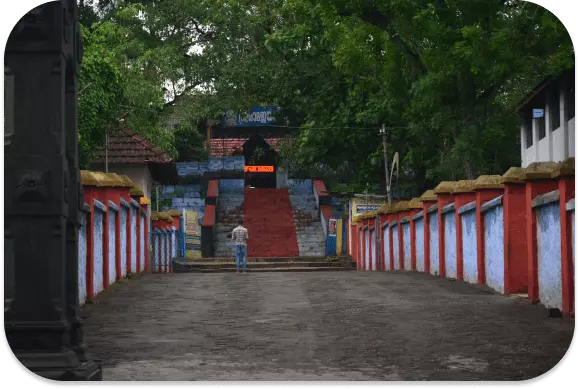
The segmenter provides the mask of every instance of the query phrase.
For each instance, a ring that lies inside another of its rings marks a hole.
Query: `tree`
[[[354,3],[336,0],[319,3],[298,0],[286,3],[287,12],[301,22],[270,34],[270,44],[291,49],[295,54],[290,61],[304,63],[304,58],[315,52],[315,62],[321,71],[310,77],[307,71],[295,73],[295,85],[305,82],[284,103],[305,113],[305,123],[300,141],[308,159],[322,161],[337,168],[344,159],[356,162],[362,180],[379,176],[379,146],[374,129],[384,122],[389,128],[389,142],[403,157],[403,166],[409,167],[418,188],[425,189],[444,179],[474,178],[482,173],[503,173],[509,166],[518,165],[518,127],[513,108],[522,95],[545,76],[556,73],[573,65],[573,50],[570,39],[561,23],[545,9],[529,3],[517,2],[461,1],[360,1]],[[342,128],[318,130],[325,126]],[[291,69],[300,69],[297,63]]]
[[[179,158],[178,161],[206,160],[209,156],[209,153],[204,144],[205,137],[198,131],[198,127],[191,122],[186,121],[180,123],[177,129],[174,133],[175,139],[175,143]]]
[[[173,156],[177,156],[175,147],[173,134],[168,132],[160,122],[160,113],[164,104],[161,78],[150,78],[154,72],[144,66],[145,61],[142,57],[144,52],[143,47],[138,40],[133,39],[130,30],[120,24],[109,21],[100,21],[89,27],[81,26],[84,50],[79,86],[81,93],[79,101],[79,130],[81,165],[86,168],[92,159],[96,149],[104,145],[106,131],[121,126],[130,127]],[[135,56],[139,61],[134,61]]]
[[[388,128],[388,141],[393,151],[400,152],[403,171],[400,181],[418,193],[442,180],[472,178],[484,173],[502,173],[510,166],[519,164],[517,117],[513,111],[517,101],[545,76],[556,74],[573,65],[573,47],[565,28],[552,14],[535,4],[514,0],[497,1],[479,0],[361,0],[354,2],[343,0],[301,0],[133,1],[106,2],[101,11],[103,24],[114,22],[119,30],[111,44],[115,49],[129,106],[153,111],[150,116],[138,115],[131,119],[140,126],[154,128],[154,119],[174,115],[192,123],[218,116],[227,109],[241,110],[263,103],[281,106],[280,125],[288,120],[301,127],[298,135],[284,153],[296,174],[322,174],[355,187],[379,181],[383,171],[378,129],[384,123]],[[199,135],[180,132],[179,139],[193,142],[191,150],[182,150],[189,155],[198,151]]]
[[[79,153],[81,167],[86,168],[93,157],[95,149],[103,144],[106,130],[118,125],[118,120],[121,114],[120,106],[123,94],[122,82],[120,78],[120,70],[113,55],[104,43],[100,31],[93,31],[81,26],[81,31],[84,47],[84,53],[79,82],[80,95],[78,109]]]

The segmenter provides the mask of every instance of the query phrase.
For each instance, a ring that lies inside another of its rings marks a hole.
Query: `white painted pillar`
[[[563,132],[564,142],[564,159],[567,159],[571,154],[571,146],[569,140],[569,131],[567,117],[566,97],[564,88],[559,88],[560,108],[560,125]]]
[[[521,167],[524,167],[523,168],[527,166],[526,159],[527,142],[526,135],[526,127],[523,119],[523,122],[520,127],[521,135],[521,143],[520,141],[521,147]]]
[[[540,161],[539,146],[539,135],[538,130],[537,119],[532,118],[532,134],[533,138],[534,154],[534,161],[528,161],[529,163],[531,162],[535,162]]]
[[[545,123],[545,139],[547,143],[547,151],[548,149],[547,161],[553,161],[553,139],[552,130],[551,115],[554,114],[551,110],[550,96],[547,93],[547,97],[545,99],[545,104],[544,109],[545,115],[544,119]]]

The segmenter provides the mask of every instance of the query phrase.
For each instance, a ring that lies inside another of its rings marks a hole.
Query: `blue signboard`
[[[540,118],[544,117],[544,110],[542,109],[533,109],[533,118]]]
[[[237,114],[232,110],[227,111],[224,116],[225,127],[246,127],[265,126],[273,124],[275,122],[274,113],[278,111],[280,107],[270,106],[266,106],[262,107],[254,107],[242,114]]]

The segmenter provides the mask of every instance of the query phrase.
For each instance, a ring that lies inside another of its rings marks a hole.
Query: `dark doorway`
[[[243,153],[246,167],[266,167],[273,167],[273,171],[267,172],[246,172],[245,177],[245,185],[257,188],[276,188],[276,174],[279,155],[260,135],[253,135],[243,144]]]

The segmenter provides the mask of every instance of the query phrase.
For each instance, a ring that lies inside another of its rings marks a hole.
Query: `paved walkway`
[[[546,317],[545,310],[538,306],[527,305],[493,293],[483,288],[416,273],[377,273],[351,272],[242,274],[170,274],[142,276],[125,284],[116,285],[95,304],[85,308],[86,341],[94,357],[104,360],[104,380],[469,380],[520,380],[536,377],[552,368],[565,354],[573,334],[574,320]]]

